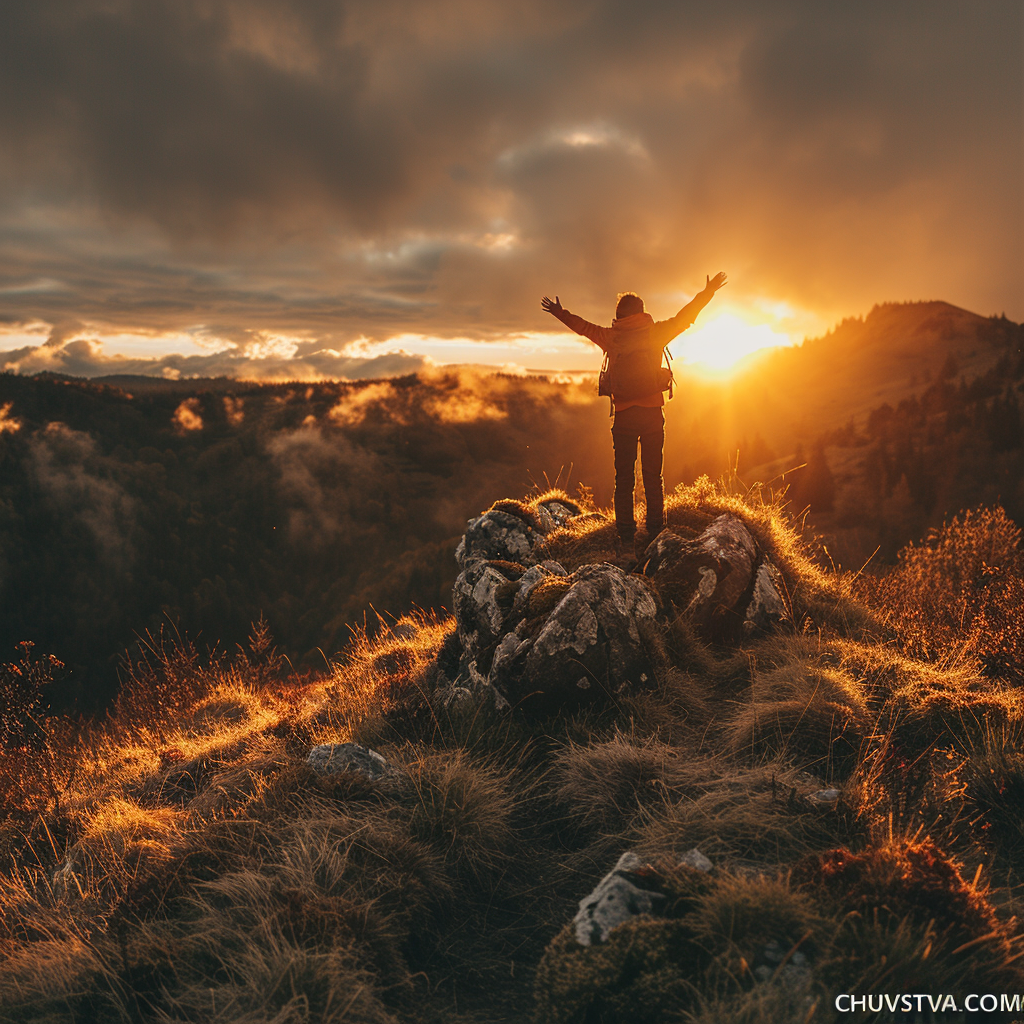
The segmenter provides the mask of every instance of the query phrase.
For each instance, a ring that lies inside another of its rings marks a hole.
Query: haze
[[[657,318],[671,315],[719,269],[728,271],[729,287],[676,354],[726,368],[757,345],[793,342],[886,300],[941,299],[977,312],[1024,319],[1024,110],[1021,2],[824,5],[807,2],[695,4],[456,0],[436,3],[190,0],[39,0],[0,9],[0,369],[93,375],[116,372],[304,378],[383,376],[451,362],[548,369],[595,369],[597,350],[567,336],[538,308],[541,294],[557,294],[572,311],[607,324],[617,291],[637,289]]]

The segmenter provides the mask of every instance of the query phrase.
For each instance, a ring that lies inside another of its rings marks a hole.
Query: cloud
[[[42,430],[35,432],[29,440],[31,471],[44,496],[44,505],[65,521],[82,526],[92,538],[105,564],[123,570],[134,560],[137,525],[135,501],[116,479],[118,464],[101,453],[92,437],[58,422],[51,422]]]
[[[262,331],[305,339],[293,353],[267,356],[310,376],[338,368],[336,353],[358,337],[381,341],[409,331],[488,340],[552,327],[536,307],[539,294],[557,289],[571,307],[603,320],[615,292],[635,287],[662,316],[720,267],[729,271],[735,293],[786,300],[828,315],[864,311],[878,300],[940,297],[986,314],[1003,310],[1024,320],[1020,9],[1016,2],[824,5],[801,0],[713,5],[527,0],[352,1],[240,0],[39,0],[0,8],[0,316],[4,324],[50,324],[50,345],[64,353],[84,325],[101,330],[184,330],[243,349]],[[88,363],[96,354],[81,350],[61,357]]]
[[[172,416],[172,422],[177,430],[182,433],[200,430],[203,428],[203,421],[200,411],[200,400],[196,397],[183,400],[177,407]]]
[[[428,364],[425,359],[402,352],[387,353],[368,358],[350,357],[336,351],[305,346],[303,351],[294,355],[279,353],[253,355],[237,346],[205,356],[172,354],[159,357],[106,356],[97,340],[79,339],[56,346],[49,345],[27,346],[0,353],[0,371],[26,374],[49,372],[92,378],[125,375],[161,376],[173,380],[192,377],[230,377],[268,382],[293,380],[352,379],[387,377],[416,372]]]
[[[339,432],[326,437],[321,429],[311,423],[293,431],[283,431],[273,435],[267,442],[267,449],[279,474],[281,499],[287,511],[287,537],[291,543],[318,549],[335,542],[352,518],[352,508],[363,500],[365,490],[374,488],[379,460],[377,455],[352,443]],[[351,544],[356,538],[349,536],[344,539]]]

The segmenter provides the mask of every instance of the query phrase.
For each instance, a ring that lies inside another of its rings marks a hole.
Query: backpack
[[[633,400],[654,393],[667,390],[672,398],[674,382],[667,346],[660,351],[651,346],[646,331],[632,332],[641,335],[634,340],[628,338],[606,352],[598,383],[598,394],[622,400]],[[668,366],[662,366],[662,355]]]

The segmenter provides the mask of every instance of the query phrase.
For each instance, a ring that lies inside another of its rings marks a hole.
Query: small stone
[[[615,866],[580,903],[574,922],[577,940],[583,947],[604,942],[613,928],[638,916],[650,916],[657,901],[664,900],[664,894],[635,884],[645,879],[639,874],[645,866],[638,855],[628,850],[619,859]]]
[[[810,803],[817,807],[827,808],[834,807],[838,802],[840,795],[840,791],[834,788],[820,789],[817,792],[810,794],[807,798]]]
[[[680,868],[684,866],[706,874],[712,870],[712,863],[699,849],[694,847],[681,857],[679,864]]]
[[[377,752],[354,743],[342,743],[338,744],[322,744],[312,748],[306,761],[315,773],[322,776],[349,771],[354,771],[373,781],[395,773],[395,769]]]

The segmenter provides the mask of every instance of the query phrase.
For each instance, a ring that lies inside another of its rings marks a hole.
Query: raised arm
[[[669,320],[663,321],[658,324],[659,332],[664,332],[666,338],[670,340],[693,324],[697,316],[701,311],[711,300],[717,291],[727,283],[727,277],[724,272],[720,272],[713,278],[706,276],[706,287],[701,291],[674,316]]]
[[[613,335],[613,329],[594,324],[566,310],[561,304],[557,294],[553,301],[545,295],[541,301],[541,305],[544,310],[557,318],[572,331],[586,337],[606,351]]]

